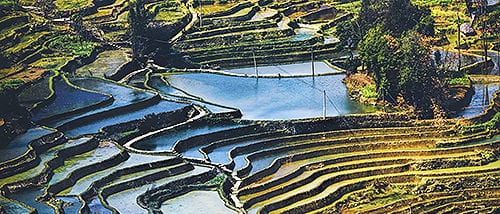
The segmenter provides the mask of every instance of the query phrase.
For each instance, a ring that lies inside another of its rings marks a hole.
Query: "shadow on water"
[[[495,92],[500,89],[500,83],[491,83],[489,84],[474,84],[474,88],[475,92],[469,105],[456,115],[456,118],[469,118],[477,116],[481,114],[485,110],[489,107],[491,99],[492,99]]]

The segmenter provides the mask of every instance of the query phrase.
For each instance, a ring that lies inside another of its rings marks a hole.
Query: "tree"
[[[437,76],[435,67],[432,63],[430,48],[424,45],[420,35],[415,31],[409,31],[404,34],[401,39],[401,46],[398,52],[401,57],[400,76],[399,85],[401,89],[401,92],[406,102],[412,105],[418,110],[424,111],[430,109],[432,102],[431,98],[438,94],[439,90],[436,86],[440,84],[436,81]]]
[[[360,31],[359,25],[356,20],[348,20],[340,22],[336,25],[336,29],[335,33],[337,37],[340,41],[343,46],[347,46],[356,47],[358,43],[363,37],[362,33]]]
[[[382,32],[380,26],[375,28],[370,29],[364,37],[362,41],[358,44],[358,48],[361,60],[365,63],[369,72],[374,78],[380,98],[392,102],[396,102],[396,98],[398,93],[398,65],[399,67],[398,59],[394,54],[394,53],[398,46],[396,39],[386,33]]]
[[[133,60],[141,61],[143,59],[144,55],[146,40],[146,33],[148,21],[148,15],[147,11],[144,6],[145,2],[144,0],[133,0],[129,2],[129,13],[128,18],[129,26],[129,32],[131,36],[131,44],[133,55]]]
[[[380,25],[381,31],[386,32],[390,31],[392,36],[400,37],[405,31],[416,28],[418,32],[424,35],[430,36],[434,36],[434,22],[432,17],[428,8],[422,8],[412,5],[409,0],[363,0],[361,9],[359,15],[359,23],[361,27],[361,32],[366,32],[370,29]]]

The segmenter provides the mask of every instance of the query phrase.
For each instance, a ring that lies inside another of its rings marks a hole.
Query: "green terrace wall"
[[[7,184],[2,187],[2,192],[6,195],[12,194],[34,187],[44,184],[50,181],[50,179],[54,173],[53,170],[59,167],[64,165],[64,162],[67,158],[90,151],[98,147],[99,143],[100,142],[96,139],[93,138],[86,143],[75,146],[63,149],[57,152],[56,153],[54,158],[47,162],[46,166],[42,173],[34,177],[28,179],[13,183]]]
[[[235,13],[242,9],[252,6],[253,6],[253,3],[250,1],[245,1],[240,3],[239,3],[236,5],[227,10],[222,11],[214,13],[208,14],[209,15],[204,15],[203,18],[211,18],[216,17],[227,16]]]
[[[28,151],[22,155],[14,159],[9,160],[1,163],[0,166],[0,178],[5,178],[16,174],[25,171],[34,167],[40,163],[40,159],[38,155],[39,154],[55,146],[60,145],[66,142],[66,139],[63,134],[59,132],[55,132],[41,137],[32,141],[28,145]]]
[[[123,149],[121,149],[120,153],[114,156],[100,162],[89,165],[79,168],[72,172],[64,179],[59,182],[49,186],[46,188],[43,198],[47,199],[52,196],[72,186],[80,179],[86,176],[94,173],[117,165],[129,158],[129,154]]]
[[[63,131],[63,132],[71,129],[80,126],[91,123],[101,118],[107,117],[111,117],[113,116],[126,114],[128,112],[145,108],[156,104],[160,102],[162,98],[158,95],[156,95],[151,98],[147,99],[125,106],[119,107],[105,111],[97,113],[73,120],[61,125],[56,129]]]

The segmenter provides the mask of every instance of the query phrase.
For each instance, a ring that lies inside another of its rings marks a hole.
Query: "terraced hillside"
[[[213,68],[224,67],[231,67],[254,64],[251,57],[255,57],[258,64],[272,64],[278,62],[291,62],[311,59],[311,53],[318,59],[328,59],[338,54],[340,49],[336,40],[322,33],[322,29],[328,28],[340,20],[350,18],[352,14],[339,10],[325,2],[317,1],[246,1],[223,5],[206,5],[202,2],[194,8],[198,16],[197,22],[190,28],[186,30],[180,38],[175,38],[174,48],[184,54],[188,55],[192,61],[200,65]]]
[[[28,118],[27,127],[16,127],[0,144],[0,213],[201,213],[290,213],[500,213],[500,95],[498,78],[490,76],[466,76],[464,81],[476,91],[468,107],[459,111],[455,119],[421,119],[405,111],[388,112],[386,108],[364,105],[351,101],[342,81],[345,70],[321,61],[344,57],[348,52],[334,35],[336,22],[353,18],[362,0],[350,1],[261,0],[235,1],[182,0],[146,1],[151,43],[171,45],[167,59],[183,59],[182,67],[160,67],[162,57],[151,59],[141,66],[132,61],[128,0],[28,1],[28,0],[0,2],[0,85],[13,94],[1,107],[14,105],[20,109],[8,109],[13,119],[2,118],[5,112],[0,111],[0,129]],[[445,3],[415,1],[419,5],[430,6],[444,37],[452,37],[452,6]],[[470,53],[458,55],[445,46],[440,49],[444,59],[449,56],[452,69],[457,55],[469,70],[481,68],[486,62],[498,67],[493,50],[486,61]],[[465,4],[455,7],[466,20]],[[241,68],[256,64],[260,73],[254,76],[253,69]],[[491,2],[490,6],[498,9],[498,2]],[[240,70],[219,70],[239,66]],[[437,14],[441,7],[447,14]]]

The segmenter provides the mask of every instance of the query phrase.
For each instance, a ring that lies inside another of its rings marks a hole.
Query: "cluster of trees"
[[[435,107],[440,105],[440,99],[435,99],[442,94],[440,85],[442,81],[437,73],[436,67],[431,55],[430,47],[426,42],[426,38],[434,36],[434,22],[429,9],[415,6],[408,0],[363,0],[361,9],[358,18],[340,23],[337,27],[337,33],[344,45],[357,46],[361,61],[375,81],[379,98],[392,103],[398,103],[398,97],[403,97],[406,103],[414,106],[416,110],[426,117],[434,116]]]
[[[130,0],[129,3],[129,13],[128,18],[129,28],[129,32],[131,36],[131,44],[133,55],[133,59],[138,60],[142,59],[145,51],[146,39],[146,33],[148,21],[148,16],[149,16],[148,12],[145,8],[145,0]]]

